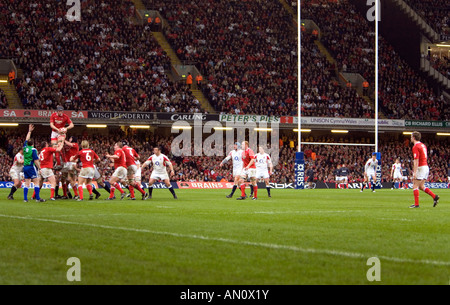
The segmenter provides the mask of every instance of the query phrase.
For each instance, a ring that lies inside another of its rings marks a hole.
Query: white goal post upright
[[[301,0],[298,0],[297,5],[297,13],[298,49],[297,53],[298,59],[298,117],[297,125],[298,131],[298,146],[295,159],[295,189],[305,189],[305,165],[304,154],[301,147],[302,143],[301,137],[302,133],[301,113],[302,99],[302,92],[301,87],[302,83],[301,70],[301,66],[302,62],[301,57],[301,34],[302,30],[301,15]],[[374,120],[375,126],[375,144],[353,143],[333,143],[311,142],[307,142],[304,144],[313,145],[344,146],[358,146],[362,147],[366,146],[374,147],[377,154],[377,158],[380,159],[381,157],[378,151],[379,142],[378,135],[379,126],[378,121],[379,114],[378,107],[378,93],[379,81],[378,77],[379,65],[378,51],[379,24],[378,24],[380,9],[380,2],[377,0],[375,2],[375,116]],[[379,163],[379,167],[377,169],[377,182],[381,182],[381,163]]]
[[[298,148],[296,153],[295,162],[295,189],[305,189],[305,168],[304,155],[301,148],[301,138],[302,134],[301,129],[301,115],[302,95],[301,84],[302,86],[301,67],[302,63],[301,58],[301,32],[302,27],[301,18],[301,0],[298,0],[297,7],[297,21],[298,43],[297,47],[298,69],[297,75],[298,85],[298,115],[297,119],[298,129]]]
[[[376,0],[375,3],[375,152],[378,152],[378,121],[379,115],[378,111],[379,103],[379,77],[378,73],[379,69],[379,27],[380,0]]]

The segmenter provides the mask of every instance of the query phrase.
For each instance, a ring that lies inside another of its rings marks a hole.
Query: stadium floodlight
[[[215,127],[212,129],[216,130],[220,130],[218,131],[223,130],[224,131],[229,130],[233,130],[233,128],[231,127]]]
[[[0,80],[0,83],[7,83],[9,81],[5,80]]]
[[[439,47],[443,47],[450,48],[450,45],[445,45],[447,44],[443,45],[445,44],[438,44],[435,46]]]
[[[130,128],[139,129],[150,129],[150,126],[148,125],[130,125]]]
[[[408,131],[406,131],[402,133],[404,134],[402,135],[412,135],[413,132]]]
[[[450,133],[437,133],[437,136],[450,136]]]
[[[0,126],[7,126],[16,127],[20,125],[17,123],[0,123]]]
[[[347,130],[331,130],[332,133],[341,133],[346,134],[350,132]]]
[[[85,126],[88,128],[107,128],[107,125],[105,124],[89,124]]]
[[[189,130],[193,128],[190,126],[172,126],[172,129],[179,130]]]
[[[303,132],[307,133],[311,132],[311,129],[301,129],[300,131]],[[293,129],[294,132],[299,132],[299,130],[300,129]]]
[[[272,128],[254,128],[254,131],[257,131],[268,132],[272,131]]]

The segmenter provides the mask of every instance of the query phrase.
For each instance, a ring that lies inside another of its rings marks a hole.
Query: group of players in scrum
[[[134,149],[130,147],[126,141],[114,143],[114,154],[105,156],[114,162],[115,170],[109,181],[110,187],[104,182],[95,164],[101,161],[99,156],[91,149],[87,140],[82,141],[80,151],[76,137],[71,137],[66,142],[64,134],[66,129],[61,127],[56,138],[52,138],[52,143],[42,142],[40,154],[35,147],[31,135],[35,127],[31,124],[23,147],[16,155],[10,173],[14,184],[7,199],[14,199],[13,195],[21,186],[22,177],[25,181],[24,190],[24,201],[28,203],[28,191],[32,181],[34,185],[34,193],[32,198],[39,202],[46,202],[40,196],[40,190],[45,179],[50,184],[51,190],[50,200],[56,200],[60,181],[62,183],[64,195],[62,199],[67,199],[69,193],[68,184],[71,185],[75,196],[73,198],[79,201],[84,199],[83,184],[89,192],[89,201],[94,198],[98,199],[101,195],[95,188],[93,180],[108,191],[110,195],[107,200],[115,200],[115,190],[119,191],[123,200],[127,195],[120,185],[125,185],[129,190],[130,200],[135,200],[135,189],[142,194],[142,200],[151,199],[154,183],[159,180],[163,181],[176,200],[177,196],[170,183],[167,167],[169,167],[171,175],[175,174],[171,163],[158,147],[153,149],[153,153],[140,168],[139,157]],[[141,184],[141,171],[151,164],[153,168],[148,188],[148,193],[143,190]],[[81,163],[81,170],[77,165],[78,159]]]

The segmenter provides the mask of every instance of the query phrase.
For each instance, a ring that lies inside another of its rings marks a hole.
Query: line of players
[[[270,156],[265,152],[263,147],[259,146],[259,152],[255,155],[248,142],[246,141],[241,143],[237,142],[234,144],[234,148],[220,164],[221,168],[230,160],[232,160],[234,183],[234,185],[230,194],[225,197],[232,198],[235,192],[239,188],[241,191],[241,196],[236,199],[239,200],[246,200],[248,197],[245,191],[246,186],[245,182],[248,178],[250,181],[250,198],[253,200],[257,200],[258,196],[258,188],[257,184],[258,180],[264,180],[268,194],[268,197],[271,197],[271,192],[269,178],[273,171],[273,164]]]
[[[166,169],[169,167],[171,175],[175,175],[172,164],[158,147],[154,148],[153,153],[140,168],[140,157],[134,149],[130,147],[126,141],[115,143],[113,155],[104,155],[113,162],[115,170],[109,181],[111,188],[104,182],[95,164],[100,162],[100,158],[89,146],[89,142],[85,140],[81,143],[81,151],[79,148],[76,137],[70,137],[69,141],[65,141],[65,128],[61,127],[56,131],[52,130],[52,143],[42,142],[40,154],[35,147],[31,135],[35,126],[30,125],[23,148],[16,154],[10,173],[14,184],[7,199],[14,200],[13,195],[21,185],[22,177],[25,181],[24,190],[24,201],[28,203],[28,191],[33,181],[34,191],[32,198],[39,202],[46,202],[39,195],[45,179],[51,185],[51,193],[50,200],[57,200],[60,180],[65,194],[60,198],[67,199],[70,193],[68,185],[71,185],[75,196],[73,198],[79,201],[84,200],[83,184],[89,192],[89,200],[93,200],[93,194],[97,200],[102,195],[95,189],[94,180],[110,194],[108,200],[116,200],[115,193],[117,189],[121,194],[120,199],[124,199],[126,195],[120,184],[124,185],[128,188],[130,200],[135,200],[135,189],[142,194],[142,201],[152,197],[153,186],[155,182],[159,180],[163,181],[175,199],[177,198]],[[142,189],[141,180],[141,171],[151,165],[152,171],[147,193]],[[77,165],[77,161],[81,162],[81,170]]]
[[[397,158],[395,162],[392,166],[390,175],[392,182],[392,189],[408,189],[408,181],[410,173],[409,169],[404,166],[401,162],[400,158]],[[349,189],[349,179],[350,171],[344,163],[342,166],[338,165],[336,170],[332,173],[335,175],[335,188],[344,189]],[[375,157],[370,158],[366,163],[364,169],[364,188],[372,188],[372,184],[371,181],[375,181],[377,180],[372,180],[375,175],[378,162]]]

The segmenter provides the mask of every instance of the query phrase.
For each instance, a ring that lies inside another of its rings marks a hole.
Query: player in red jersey
[[[410,208],[419,208],[419,189],[423,191],[432,197],[434,201],[434,207],[436,207],[439,200],[439,196],[434,194],[429,188],[425,187],[425,183],[428,177],[429,173],[429,169],[427,161],[427,148],[421,141],[421,136],[420,132],[414,131],[411,136],[411,141],[414,145],[413,150],[412,148],[414,158],[413,179],[413,190],[414,194],[415,204],[411,205]]]
[[[120,141],[113,146],[115,151],[113,155],[106,155],[106,157],[111,159],[114,163],[115,172],[113,174],[110,179],[111,190],[109,198],[106,200],[112,200],[116,199],[114,195],[115,189],[119,190],[121,194],[121,201],[125,196],[125,194],[118,182],[127,178],[126,156],[123,150],[123,145]]]
[[[66,135],[66,132],[74,127],[73,123],[67,115],[63,113],[64,108],[61,106],[57,106],[57,112],[52,114],[50,118],[50,126],[52,130],[51,138],[52,144],[55,143],[61,138],[64,140]],[[65,126],[68,125],[68,127]]]
[[[249,178],[250,179],[251,197],[254,193],[252,200],[256,200],[257,196],[257,192],[258,188],[257,189],[256,172],[256,164],[253,162],[256,157],[252,149],[249,148],[249,144],[246,140],[242,144],[243,150],[244,150],[242,158],[243,160],[243,170],[241,174],[241,177],[244,182]],[[245,187],[246,187],[245,183],[242,183],[240,188],[241,190],[241,197],[237,198],[237,200],[245,200],[247,197],[245,191]]]
[[[68,192],[69,194],[68,187],[68,182],[71,185],[74,193],[74,199],[79,199],[77,188],[77,184],[76,177],[79,170],[76,165],[76,163],[70,161],[71,157],[76,155],[79,150],[79,146],[77,142],[77,137],[73,136],[69,138],[69,141],[65,141],[65,148],[63,152],[64,162],[64,166],[62,170],[62,181],[64,196],[63,198],[67,198]]]
[[[136,200],[134,192],[135,187],[142,195],[142,200],[147,199],[149,195],[142,189],[141,184],[135,181],[135,176],[138,169],[136,161],[139,161],[140,157],[134,149],[130,147],[126,141],[123,141],[123,146],[122,150],[124,151],[126,158],[127,175],[128,181],[128,187],[130,192],[131,200]]]
[[[50,183],[51,187],[51,195],[50,200],[55,200],[55,189],[57,181],[53,171],[54,161],[54,154],[59,152],[63,149],[63,144],[61,141],[58,145],[54,144],[51,146],[49,146],[48,142],[43,142],[41,147],[43,147],[39,155],[39,158],[41,166],[40,174],[42,179],[40,179],[39,188],[42,188],[43,183],[45,179]]]
[[[78,151],[76,155],[75,155],[70,158],[70,162],[73,162],[78,159],[82,162],[82,168],[80,174],[78,178],[78,185],[79,199],[76,201],[83,201],[83,184],[85,184],[87,189],[89,193],[89,200],[93,200],[93,195],[92,180],[95,173],[94,162],[98,162],[101,160],[98,156],[93,150],[89,149],[89,142],[85,139],[81,144],[82,150]]]

